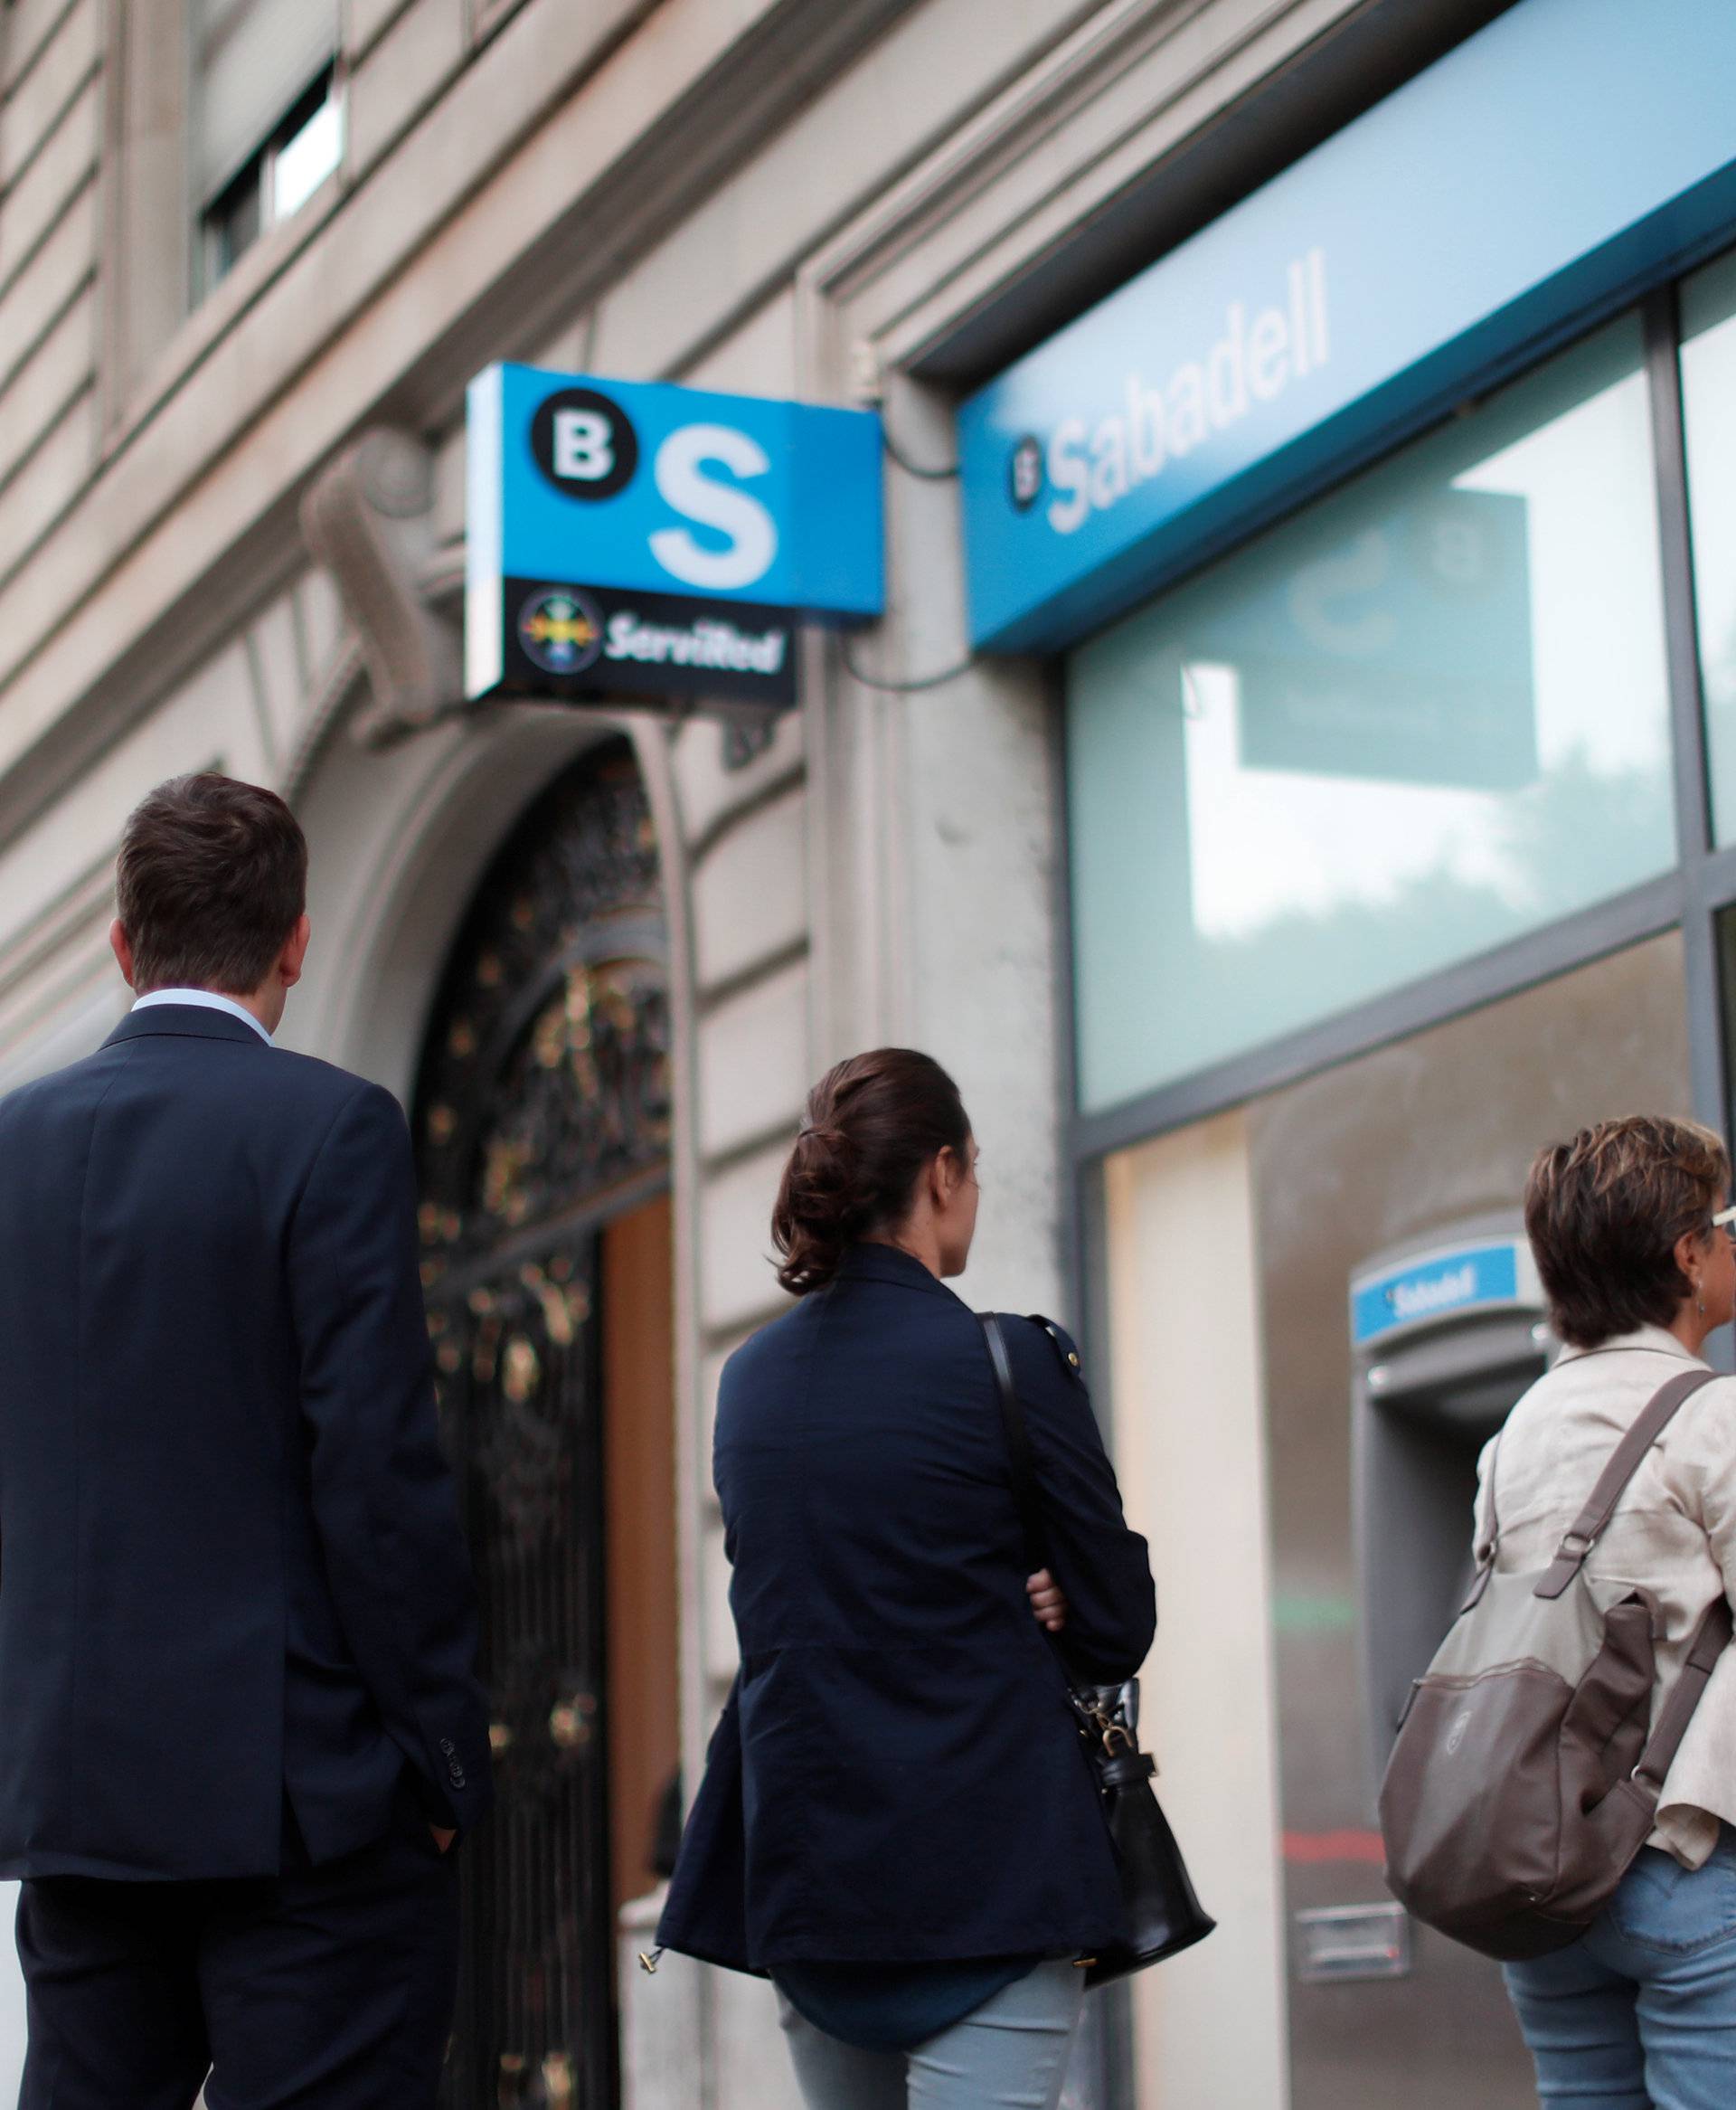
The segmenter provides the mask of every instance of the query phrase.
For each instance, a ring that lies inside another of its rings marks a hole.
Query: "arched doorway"
[[[484,877],[450,958],[429,1021],[415,1101],[424,1277],[447,1442],[458,1469],[482,1609],[482,1672],[491,1696],[499,1800],[495,1819],[466,1850],[466,1948],[447,2099],[452,2110],[548,2105],[550,2110],[604,2110],[617,2100],[613,1907],[648,1887],[654,1803],[677,1751],[673,1406],[667,1171],[670,1118],[669,1009],[655,834],[630,747],[610,740],[563,773],[525,812]]]

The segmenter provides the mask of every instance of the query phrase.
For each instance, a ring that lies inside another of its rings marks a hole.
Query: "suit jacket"
[[[741,1664],[684,1837],[659,1937],[671,1947],[742,1969],[797,1961],[892,1961],[1072,1954],[1109,1940],[1121,1926],[1118,1878],[1097,1793],[1074,1728],[1063,1673],[1025,1597],[1027,1562],[987,1348],[976,1315],[917,1261],[883,1245],[852,1248],[839,1277],[737,1349],[721,1379],[713,1466],[727,1532]],[[1106,1683],[1136,1672],[1155,1632],[1155,1602],[1145,1541],[1128,1528],[1071,1346],[1029,1320],[1005,1320],[1041,1489],[1050,1563],[1071,1602],[1065,1640],[1075,1667]]]
[[[490,1795],[486,1707],[475,1679],[473,1591],[451,1480],[439,1445],[418,1263],[413,1166],[404,1119],[388,1093],[323,1063],[270,1047],[245,1022],[211,1009],[167,1005],[132,1013],[97,1055],[0,1101],[0,1876],[180,1879],[254,1876],[278,1869],[285,1792],[313,1859],[332,1859],[383,1834],[407,1767],[431,1817],[463,1828],[480,1817]]]

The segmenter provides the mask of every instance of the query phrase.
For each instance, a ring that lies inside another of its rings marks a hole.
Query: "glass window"
[[[1428,436],[1076,651],[1069,663],[1069,766],[1081,1103],[1100,1110],[1491,947],[1671,867],[1675,851],[1655,485],[1640,324],[1628,317]]]
[[[1713,837],[1721,846],[1736,840],[1736,257],[1733,253],[1684,281],[1681,291],[1683,394],[1699,641],[1705,712]]]
[[[344,108],[335,80],[336,12],[330,0],[195,0],[193,126],[191,150],[200,222],[201,291],[214,286],[261,233],[295,213],[342,162]]]

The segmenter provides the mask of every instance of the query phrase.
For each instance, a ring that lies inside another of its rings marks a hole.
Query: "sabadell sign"
[[[1465,393],[1729,238],[1736,221],[1736,11],[1731,0],[1519,0],[1484,29],[967,399],[958,414],[971,639],[985,650],[1054,650],[1066,646],[1460,399]]]
[[[572,701],[609,695],[734,697],[782,705],[795,698],[795,627],[803,615],[835,620],[869,620],[883,610],[881,427],[869,412],[497,364],[471,383],[467,401],[466,692],[472,701],[504,693]]]

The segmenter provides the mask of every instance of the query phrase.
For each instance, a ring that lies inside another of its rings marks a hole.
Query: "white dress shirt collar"
[[[274,1045],[270,1034],[258,1018],[236,1000],[218,993],[193,988],[168,988],[153,990],[137,998],[131,1008],[135,1011],[160,1005],[184,1005],[222,1011],[243,1021],[252,1027],[269,1046]]]

